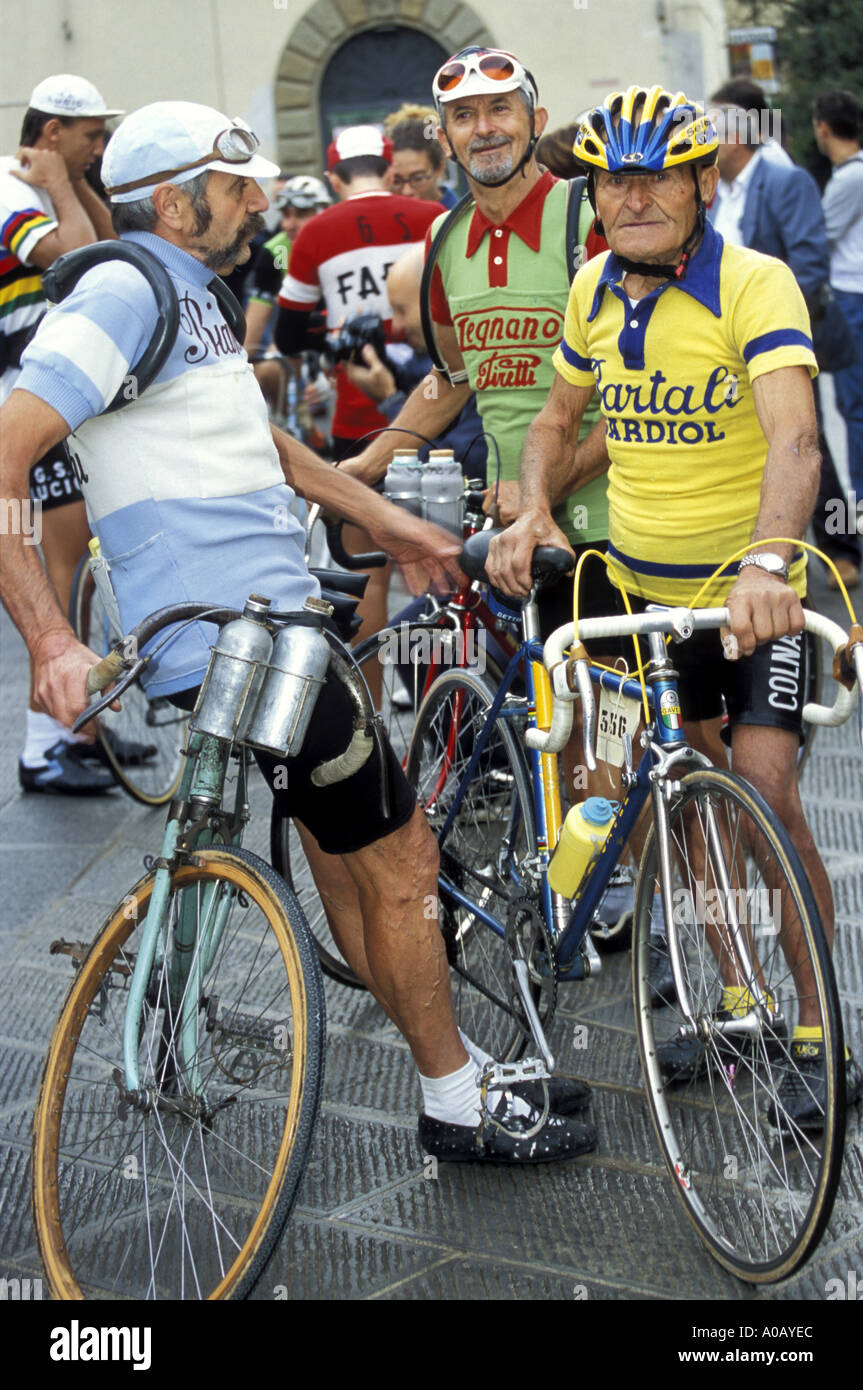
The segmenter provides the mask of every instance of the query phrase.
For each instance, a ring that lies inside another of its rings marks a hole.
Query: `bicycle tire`
[[[99,740],[115,780],[134,799],[150,807],[165,804],[175,795],[181,778],[187,716],[164,698],[149,699],[137,681],[121,697],[121,711],[106,709],[99,718]],[[80,641],[102,657],[123,634],[115,629],[104,609],[90,574],[88,556],[83,556],[74,576],[70,602],[70,621]],[[155,752],[139,764],[129,764],[118,756],[116,739],[149,747]]]
[[[722,770],[703,770],[686,775],[669,810],[673,920],[685,980],[702,1037],[693,1066],[684,1065],[675,1035],[686,1019],[677,1000],[660,1009],[650,1001],[650,919],[659,878],[656,826],[650,828],[642,859],[637,896],[633,970],[636,1028],[649,1108],[663,1155],[686,1213],[713,1256],[730,1272],[753,1284],[774,1282],[795,1272],[814,1249],[828,1221],[839,1180],[845,1129],[844,1049],[838,995],[827,946],[811,887],[787,832],[759,793],[742,779]],[[822,1129],[803,1129],[791,1122],[776,1093],[798,1069],[790,1043],[803,1004],[823,1028],[826,1063]],[[722,986],[719,963],[746,983],[739,950],[730,946],[729,920],[737,922],[779,1016],[749,1007],[758,1029],[748,1040],[724,1038],[713,1026]],[[719,853],[709,847],[711,813],[722,843],[729,896],[724,893]]]
[[[252,1291],[281,1236],[305,1170],[323,1083],[325,1024],[323,985],[308,929],[294,897],[268,865],[244,849],[206,847],[175,869],[139,1023],[138,1057],[147,1104],[130,1104],[123,1077],[123,1023],[129,978],[154,889],[155,872],[149,871],[114,909],[80,965],[53,1033],[42,1076],[34,1123],[32,1203],[39,1250],[54,1298],[243,1298]],[[179,988],[169,984],[175,929],[182,911],[199,926],[224,918],[209,967],[195,942],[188,981],[201,991],[194,1015],[194,1049],[181,1037]],[[201,1089],[194,1093],[193,1061],[200,1069]],[[194,1103],[204,1095],[204,1113],[195,1113]]]
[[[484,725],[495,694],[483,677],[464,670],[442,673],[430,688],[420,709],[408,753],[406,772],[441,847],[442,874],[467,895],[479,888],[480,906],[505,923],[513,905],[529,896],[529,886],[520,865],[537,854],[532,795],[525,758],[509,723],[497,718],[473,776],[460,799],[455,819],[442,843],[440,835],[473,750],[476,733]],[[511,1060],[523,1054],[531,1037],[517,994],[509,944],[469,910],[453,904],[441,890],[440,924],[447,948],[456,1016],[463,1032],[499,1060]],[[531,992],[544,1027],[551,1020],[555,991],[531,971]]]
[[[810,703],[820,703],[823,671],[823,650],[821,638],[804,629],[802,647],[802,657],[805,663],[804,686],[804,705]],[[798,752],[797,765],[798,778],[801,776],[812,749],[818,726],[803,720],[802,737]]]
[[[404,629],[389,629],[363,640],[354,650],[353,655],[361,671],[372,662],[381,664],[383,691],[380,713],[391,744],[404,765],[423,692],[422,663],[396,662],[392,655],[391,636],[403,647],[406,653],[417,652],[431,631],[427,623],[404,624]],[[333,938],[298,832],[290,819],[282,816],[274,799],[271,816],[270,847],[271,862],[295,893],[306,915],[324,975],[352,989],[364,989],[364,985],[344,959]],[[500,676],[497,666],[486,658],[486,665],[495,680]]]

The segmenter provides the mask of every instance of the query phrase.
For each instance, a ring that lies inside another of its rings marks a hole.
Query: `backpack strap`
[[[438,347],[431,311],[430,296],[433,273],[443,244],[456,222],[469,205],[473,204],[472,196],[468,191],[446,215],[433,238],[424,266],[420,289],[420,307],[421,323],[427,351],[436,369],[446,376],[452,387],[468,381],[467,371],[451,372]]]
[[[226,282],[219,275],[215,275],[206,287],[215,297],[229,327],[241,348],[244,344],[246,333],[246,318],[240,303]]]
[[[59,303],[73,290],[82,276],[95,266],[111,260],[119,260],[132,264],[145,278],[153,291],[157,306],[158,318],[153,337],[139,360],[133,366],[136,383],[136,394],[140,395],[152,382],[168,358],[176,338],[179,325],[179,309],[176,291],[167,269],[153,254],[136,244],[117,240],[98,242],[66,253],[58,258],[42,275],[42,284],[46,298],[53,303]],[[128,404],[130,397],[126,394],[124,382],[102,414],[108,414]]]

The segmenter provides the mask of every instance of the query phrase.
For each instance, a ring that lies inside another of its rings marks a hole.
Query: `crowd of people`
[[[106,145],[106,120],[119,116],[83,78],[54,76],[35,87],[16,156],[0,164],[0,341],[3,351],[0,422],[3,495],[42,502],[44,567],[32,550],[8,535],[1,596],[29,647],[34,683],[19,776],[24,792],[104,793],[112,782],[95,746],[70,735],[93,657],[67,623],[70,577],[88,539],[82,504],[111,568],[124,631],[158,606],[189,597],[238,606],[255,590],[291,612],[318,589],[305,564],[299,523],[275,530],[268,518],[296,493],[344,516],[349,550],[383,549],[433,583],[455,577],[458,542],[385,501],[378,488],[397,444],[449,443],[459,458],[482,429],[494,436],[500,453],[497,536],[490,548],[489,573],[505,592],[526,593],[535,544],[607,549],[639,602],[677,602],[739,547],[750,549],[709,597],[730,607],[735,660],[725,660],[718,638],[702,646],[681,685],[690,742],[725,766],[719,716],[723,698],[730,718],[731,760],[780,813],[807,868],[829,938],[833,916],[830,883],[806,824],[795,778],[804,680],[778,710],[769,686],[776,644],[800,634],[807,573],[803,552],[770,536],[803,537],[811,516],[846,585],[860,580],[856,523],[837,535],[826,514],[839,489],[812,384],[820,366],[835,373],[837,402],[847,424],[852,485],[863,498],[863,175],[859,106],[849,92],[826,92],[815,102],[814,131],[834,170],[822,203],[813,179],[762,138],[760,90],[730,83],[713,95],[713,118],[748,110],[753,120],[721,136],[701,108],[656,86],[629,87],[553,138],[533,74],[513,54],[469,46],[436,72],[432,107],[404,106],[385,123],[336,131],[322,177],[283,171],[260,155],[254,132],[211,108],[181,101],[154,103],[126,117]],[[310,770],[337,749],[351,714],[339,688],[328,689],[289,789],[261,764],[283,806],[316,842],[315,877],[341,953],[408,1039],[421,1080],[423,1148],[441,1158],[503,1162],[575,1157],[595,1147],[587,1085],[570,1078],[551,1083],[551,1113],[537,1135],[532,1083],[479,1105],[478,1069],[489,1058],[455,1026],[442,936],[424,908],[437,883],[437,846],[396,759],[390,752],[391,809],[380,812],[375,763],[336,789],[313,787]],[[146,278],[123,260],[98,262],[46,319],[39,275],[64,251],[115,237],[144,249],[171,276],[182,309],[176,341],[151,390],[104,414],[153,337],[158,312]],[[208,639],[193,625],[149,669],[150,689],[187,708],[206,670]],[[333,386],[332,423],[318,453],[274,425],[287,361],[293,370],[309,354],[301,395],[313,421]],[[812,1076],[807,1093],[779,1098],[803,1128],[818,1108],[819,1038],[805,1029],[792,1041]],[[215,274],[231,278],[246,302],[246,345],[236,341],[209,286]],[[443,220],[428,304],[443,368],[427,357],[419,317],[422,263]],[[617,611],[619,587],[598,571],[581,599],[582,615]],[[386,569],[370,585],[362,615],[367,633],[386,622]],[[571,616],[570,582],[541,596],[544,632]],[[699,1067],[695,1041],[664,1064],[671,1080]],[[267,225],[266,179],[276,179],[277,226]],[[103,202],[85,177],[102,154]],[[446,177],[454,167],[471,196],[460,205]],[[729,980],[720,1010],[747,1007]],[[849,1096],[863,1084],[849,1055]],[[146,759],[148,748],[129,744],[122,756]]]

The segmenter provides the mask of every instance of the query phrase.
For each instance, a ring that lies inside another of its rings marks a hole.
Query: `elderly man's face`
[[[267,228],[262,213],[269,207],[269,201],[258,183],[251,179],[219,171],[210,172],[206,186],[204,200],[196,205],[189,203],[194,216],[187,233],[187,248],[215,272],[225,274],[250,258],[250,241]]]
[[[598,172],[595,185],[597,211],[612,251],[630,260],[666,263],[681,249],[694,228],[696,215],[695,187],[692,168],[684,165],[653,173],[641,174]],[[701,193],[708,202],[716,190],[717,172],[715,168],[700,172]]]

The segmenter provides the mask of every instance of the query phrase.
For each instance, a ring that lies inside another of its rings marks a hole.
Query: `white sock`
[[[494,1061],[493,1057],[472,1040],[465,1035],[461,1029],[459,1029],[459,1035],[463,1045],[470,1058],[481,1068]]]
[[[63,725],[47,714],[27,709],[25,745],[22,757],[24,765],[32,768],[46,765],[45,753],[59,741],[68,742],[74,741],[70,731]]]
[[[461,1070],[440,1078],[427,1078],[418,1072],[423,1094],[424,1112],[430,1117],[452,1124],[477,1126],[481,1109],[480,1086],[482,1069],[495,1059],[459,1030],[459,1034],[470,1060]],[[489,1091],[487,1095],[487,1107],[495,1114],[505,1102],[504,1091]],[[532,1108],[520,1098],[514,1096],[507,1112],[511,1115],[528,1115]]]
[[[471,1058],[461,1069],[442,1077],[430,1078],[418,1073],[423,1095],[423,1110],[427,1117],[451,1124],[477,1127],[480,1111],[477,1066]]]

